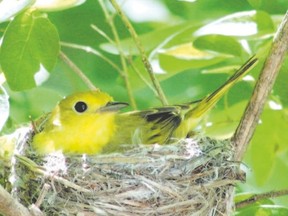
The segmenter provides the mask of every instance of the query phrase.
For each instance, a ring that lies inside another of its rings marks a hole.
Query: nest
[[[227,140],[223,141],[214,140],[207,137],[198,137],[191,139],[182,140],[170,145],[137,145],[121,153],[117,153],[87,156],[65,156],[60,153],[52,154],[42,158],[28,151],[24,155],[18,156],[14,168],[15,181],[12,186],[13,192],[25,206],[39,207],[45,215],[116,215],[120,216],[153,215],[226,215],[227,211],[231,210],[231,206],[227,206],[228,200],[231,200],[231,187],[239,181],[243,181],[246,177],[239,168],[239,163],[231,161],[233,151],[231,143]]]

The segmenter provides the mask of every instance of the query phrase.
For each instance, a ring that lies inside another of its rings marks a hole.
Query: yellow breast
[[[44,154],[56,151],[61,150],[66,153],[91,154],[99,153],[102,149],[109,141],[113,135],[116,127],[114,121],[115,113],[103,113],[101,114],[93,114],[74,116],[68,120],[64,117],[65,121],[58,120],[59,116],[54,116],[51,124],[53,127],[46,128],[40,133],[35,135],[33,139],[33,145],[38,152]]]

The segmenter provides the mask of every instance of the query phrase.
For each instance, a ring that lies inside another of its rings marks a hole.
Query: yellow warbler
[[[101,152],[114,150],[122,144],[136,143],[151,144],[157,143],[162,144],[171,142],[172,138],[185,138],[195,128],[206,113],[212,108],[225,92],[226,92],[245,74],[254,66],[257,61],[257,57],[252,57],[231,77],[224,84],[211,94],[198,102],[193,102],[182,105],[169,106],[139,111],[134,111],[121,113],[117,112],[122,108],[128,105],[127,103],[114,102],[111,96],[101,91],[91,91],[73,94],[62,100],[51,113],[41,132],[36,134],[33,139],[33,145],[37,152],[41,154],[49,153],[61,149],[64,153],[93,154]]]

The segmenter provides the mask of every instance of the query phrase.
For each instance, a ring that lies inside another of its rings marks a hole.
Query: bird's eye
[[[74,106],[75,111],[79,113],[82,113],[86,111],[88,107],[86,103],[82,101],[78,101],[80,102],[77,102]]]

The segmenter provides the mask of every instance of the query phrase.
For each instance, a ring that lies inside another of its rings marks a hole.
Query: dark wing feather
[[[111,140],[111,144],[128,144],[133,143],[152,144],[156,143],[163,144],[168,142],[176,128],[179,126],[182,120],[181,111],[182,106],[173,106],[169,107],[165,107],[153,109],[142,111],[136,111],[119,114],[115,117],[117,127],[114,138]]]
[[[148,130],[150,129],[151,132],[147,131],[148,132],[144,140],[148,143],[161,143],[159,144],[167,143],[171,137],[171,136],[174,131],[180,124],[182,119],[181,118],[180,112],[179,108],[175,107],[165,107],[163,108],[159,108],[154,110],[154,112],[147,113],[143,116],[147,122],[149,126]]]

